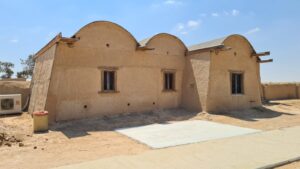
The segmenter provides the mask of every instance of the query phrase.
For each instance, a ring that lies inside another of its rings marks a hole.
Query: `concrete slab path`
[[[188,121],[177,122],[162,124],[155,124],[136,127],[120,129],[117,129],[116,131],[153,148],[162,148],[180,145],[187,144],[216,139],[230,137],[258,132],[261,130],[257,130],[230,125],[213,122],[201,120],[190,120]]]
[[[97,168],[106,169],[141,169],[139,168],[148,169],[197,169],[201,168],[212,169],[220,168],[225,169],[238,169],[259,168],[291,159],[296,158],[300,156],[300,126],[288,128],[277,130],[262,132],[246,135],[215,140],[193,144],[174,147],[163,149],[152,150],[141,154],[130,156],[119,156],[67,166],[59,167],[59,169],[99,169]]]

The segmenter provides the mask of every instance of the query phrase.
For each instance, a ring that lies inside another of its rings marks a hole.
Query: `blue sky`
[[[300,9],[300,0],[254,0],[250,1],[234,0],[165,0],[131,1],[113,0],[109,1],[61,0],[42,1],[34,0],[0,0],[0,61],[7,61],[15,63],[15,72],[21,70],[20,58],[25,58],[30,54],[35,53],[58,33],[62,32],[64,36],[70,36],[83,26],[90,22],[97,20],[107,20],[118,23],[129,31],[135,36],[138,41],[157,33],[164,32],[170,33],[176,35],[180,38],[188,45],[194,44],[221,37],[234,33],[241,34],[247,37],[253,45],[256,51],[271,51],[271,56],[265,57],[266,59],[273,58],[274,62],[261,65],[261,73],[262,81],[267,82],[285,82],[300,81]]]

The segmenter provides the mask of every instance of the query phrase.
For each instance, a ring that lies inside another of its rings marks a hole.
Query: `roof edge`
[[[150,42],[151,41],[157,37],[162,35],[166,35],[174,38],[180,42],[185,48],[186,50],[188,49],[184,42],[179,38],[177,36],[167,33],[160,33],[156,34],[153,36],[145,39],[139,42],[141,48],[142,47],[146,47]]]
[[[250,46],[253,51],[253,53],[256,53],[256,51],[253,46],[248,39],[249,38],[247,38],[244,36],[240,34],[232,34],[228,36],[227,36],[225,40],[223,41],[225,41],[229,38],[235,36],[237,36],[244,39]]]
[[[217,45],[219,46],[215,46],[204,48],[192,50],[188,50],[188,55],[194,54],[200,52],[205,52],[210,51],[216,49],[217,50],[218,49],[222,49],[226,46],[224,45]]]
[[[60,33],[57,35],[42,48],[35,54],[33,59],[36,59],[37,58],[47,50],[57,43],[59,42],[63,42],[69,44],[71,44],[79,40],[79,38],[70,38],[64,37],[63,38],[62,33]]]
[[[141,46],[140,45],[136,38],[126,29],[122,26],[116,23],[110,21],[102,20],[97,20],[99,21],[94,21],[87,24],[82,27],[72,36],[70,37],[72,38],[76,37],[76,36],[80,31],[89,26],[93,24],[100,23],[108,23],[116,26],[122,29],[123,30],[136,42],[137,46]]]
[[[224,42],[229,38],[235,36],[241,37],[242,38],[247,41],[247,42],[250,46],[255,54],[256,52],[254,48],[250,42],[245,36],[238,34],[232,34],[221,38],[220,38],[208,41],[194,45],[188,47],[189,52],[199,51],[204,50],[212,49],[217,47],[220,46],[224,46]]]
[[[43,53],[55,44],[62,39],[62,34],[61,32],[58,34],[43,47],[35,54],[34,55],[33,59],[35,60],[36,59]]]

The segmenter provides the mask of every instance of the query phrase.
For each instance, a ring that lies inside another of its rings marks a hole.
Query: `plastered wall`
[[[260,80],[258,75],[259,73],[256,57],[251,57],[252,49],[249,42],[245,39],[240,36],[231,36],[225,40],[224,44],[232,49],[223,51],[215,52],[211,52],[211,61],[209,82],[208,101],[207,111],[217,112],[229,110],[242,109],[261,105],[260,90]],[[231,72],[242,72],[244,75],[244,93],[236,95],[231,94],[231,81],[230,76]]]
[[[177,38],[168,34],[159,34],[148,40],[144,47],[139,47],[137,42],[133,36],[123,28],[113,23],[107,22],[94,22],[84,27],[73,36],[79,40],[71,44],[61,41],[57,43],[37,58],[34,74],[30,111],[43,110],[49,111],[49,117],[51,122],[125,113],[135,113],[152,111],[156,109],[166,109],[182,107],[190,111],[220,111],[236,109],[242,109],[261,105],[259,65],[255,57],[251,57],[253,50],[249,42],[243,37],[234,35],[227,38],[224,43],[231,50],[215,51],[187,52],[186,46]],[[102,91],[101,81],[102,71],[106,69],[112,69],[116,71],[116,92],[107,93]],[[240,71],[244,73],[244,95],[231,95],[230,71]],[[175,72],[175,91],[163,91],[163,74],[165,70]]]
[[[172,108],[178,108],[181,102],[182,86],[182,79],[185,62],[184,54],[186,49],[179,41],[170,36],[166,35],[158,36],[150,41],[148,45],[149,48],[156,48],[153,50],[137,50],[137,45],[135,40],[126,32],[122,29],[111,24],[102,25],[95,24],[82,29],[76,36],[81,39],[72,46],[62,43],[58,43],[56,57],[54,63],[50,86],[48,94],[46,109],[52,114],[54,121],[66,120],[123,113],[143,112],[152,111],[155,109]],[[101,92],[101,73],[102,67],[111,67],[115,68],[117,73],[116,78],[117,92],[113,93],[105,93]],[[176,81],[175,85],[176,91],[168,92],[163,92],[163,71],[165,69],[174,71],[176,75]]]
[[[267,84],[262,84],[263,92],[263,98],[267,100],[271,100],[288,99],[299,99],[300,97],[300,84],[292,83],[269,83]]]

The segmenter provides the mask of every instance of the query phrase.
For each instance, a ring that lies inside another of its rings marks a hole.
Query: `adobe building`
[[[187,48],[183,42],[175,36],[165,33],[158,34],[150,38],[139,42],[124,28],[114,23],[105,21],[98,21],[89,24],[80,29],[74,36],[67,38],[59,34],[35,55],[35,66],[32,84],[32,91],[29,112],[44,110],[49,111],[49,118],[51,122],[125,113],[134,113],[147,112],[159,109],[183,108],[192,111],[200,112],[202,111],[215,112],[261,106],[260,81],[260,73],[259,66],[261,62],[268,62],[272,60],[261,61],[260,56],[269,54],[268,52],[262,53],[256,53],[249,41],[241,35],[231,35],[227,37]]]

